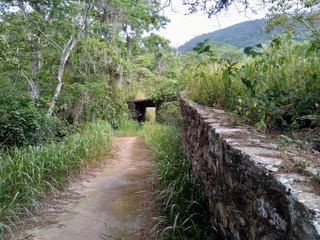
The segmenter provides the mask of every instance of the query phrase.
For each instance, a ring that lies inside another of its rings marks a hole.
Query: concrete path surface
[[[101,164],[93,169],[84,174],[80,174],[63,192],[48,197],[44,202],[44,206],[36,216],[36,223],[32,223],[19,233],[16,239],[54,240],[97,240],[95,239],[115,240],[152,239],[146,236],[144,231],[150,221],[148,216],[149,208],[151,183],[149,174],[152,167],[152,163],[148,152],[142,142],[135,137],[114,138],[113,156],[107,159]]]

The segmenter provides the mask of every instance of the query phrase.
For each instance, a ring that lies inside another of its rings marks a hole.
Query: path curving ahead
[[[33,223],[19,234],[17,239],[54,240],[97,240],[101,239],[108,240],[124,240],[144,239],[144,230],[149,222],[148,215],[148,205],[150,198],[150,183],[149,174],[152,167],[152,162],[150,156],[143,143],[137,137],[114,137],[113,156],[105,160],[99,167],[92,169],[85,174],[78,176],[63,192],[51,197],[44,201],[44,207],[37,215],[37,224]]]

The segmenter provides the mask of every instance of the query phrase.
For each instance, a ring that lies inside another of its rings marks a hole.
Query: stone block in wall
[[[202,106],[191,101],[182,96],[181,97],[183,147],[186,155],[192,166],[194,172],[200,178],[209,199],[209,205],[212,223],[219,233],[221,239],[266,240],[286,239],[291,240],[300,239],[307,240],[320,239],[320,196],[312,192],[308,185],[310,185],[310,178],[296,173],[287,173],[280,170],[283,162],[282,155],[278,150],[278,145],[263,134],[248,126],[230,126],[228,119],[228,114],[224,111]]]

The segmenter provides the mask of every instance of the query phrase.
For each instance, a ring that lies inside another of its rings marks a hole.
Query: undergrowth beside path
[[[319,127],[320,111],[320,83],[319,46],[319,40],[300,42],[293,41],[290,34],[286,36],[275,36],[269,44],[265,45],[259,44],[253,47],[247,47],[244,51],[247,55],[246,59],[240,62],[217,62],[206,58],[192,62],[185,66],[182,78],[184,87],[189,98],[203,105],[218,108],[223,108],[240,116],[242,120],[251,125],[269,132],[288,132],[308,127],[312,128]]]
[[[128,122],[122,125],[121,131],[117,133],[123,135],[128,133],[140,136],[147,144],[155,160],[155,175],[154,192],[156,204],[160,208],[159,215],[155,217],[155,221],[152,230],[157,235],[157,239],[168,240],[179,239],[190,239],[195,240],[216,239],[215,233],[209,218],[208,205],[208,198],[204,195],[200,185],[192,172],[191,167],[184,155],[182,149],[180,127],[157,124],[145,124],[139,125],[136,123]]]
[[[82,132],[65,138],[62,142],[39,146],[33,146],[22,148],[13,148],[9,150],[0,152],[0,239],[3,239],[5,233],[10,233],[15,222],[19,221],[19,216],[23,213],[30,214],[30,208],[41,206],[39,200],[45,193],[54,188],[58,188],[63,189],[64,185],[74,173],[78,172],[89,163],[96,160],[100,157],[106,155],[110,149],[111,145],[112,130],[109,124],[103,121],[100,121],[86,125]]]

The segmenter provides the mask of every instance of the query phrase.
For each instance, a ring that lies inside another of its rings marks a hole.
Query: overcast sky
[[[204,13],[200,13],[188,15],[185,14],[188,12],[187,7],[181,4],[182,0],[172,0],[172,6],[168,7],[163,10],[163,14],[169,18],[171,22],[167,24],[166,28],[157,33],[170,40],[173,47],[177,47],[183,44],[187,41],[199,35],[217,30],[245,21],[259,19],[265,17],[265,12],[263,9],[254,14],[251,10],[248,10],[244,13],[241,5],[233,6],[227,11],[224,11],[216,17],[214,16],[209,19]],[[254,4],[256,0],[252,0],[250,4]]]

